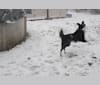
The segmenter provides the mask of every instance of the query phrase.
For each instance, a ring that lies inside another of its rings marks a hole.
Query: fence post
[[[46,19],[49,19],[49,9],[46,10],[47,15]]]

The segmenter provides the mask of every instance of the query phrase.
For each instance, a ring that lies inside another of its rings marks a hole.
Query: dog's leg
[[[82,40],[83,42],[87,42],[87,40],[85,38],[85,34],[83,30],[82,32]]]
[[[60,56],[62,57],[62,52],[60,52]]]
[[[64,49],[61,49],[60,51],[60,55],[62,58],[62,50]]]

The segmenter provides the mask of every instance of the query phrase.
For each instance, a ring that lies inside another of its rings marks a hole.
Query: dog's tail
[[[60,35],[61,39],[64,34],[62,28],[59,33],[59,37]]]

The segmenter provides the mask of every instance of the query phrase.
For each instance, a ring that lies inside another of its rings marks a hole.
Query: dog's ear
[[[81,25],[84,27],[86,26],[85,22],[83,20]]]
[[[81,24],[85,24],[83,20],[81,23]]]

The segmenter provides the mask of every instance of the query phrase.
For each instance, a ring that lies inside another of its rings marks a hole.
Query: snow
[[[95,15],[79,13],[73,13],[72,18],[68,18],[49,20],[31,21],[27,21],[27,30],[29,34],[26,41],[23,42],[12,49],[8,51],[0,52],[0,76],[21,76],[19,77],[26,76],[50,76],[54,77],[58,76],[62,77],[71,76],[88,76],[92,74],[93,73],[100,72],[100,51],[99,53],[100,47],[100,29],[99,31],[100,25],[100,15]],[[77,42],[79,43],[72,42],[70,46],[66,48],[66,54],[63,54],[63,57],[60,57],[60,47],[61,41],[59,37],[59,32],[61,28],[64,30],[64,34],[66,34],[73,33],[77,28],[76,22],[82,22],[80,21],[84,20],[86,24],[86,26],[85,30],[86,34],[85,36],[88,43]]]

